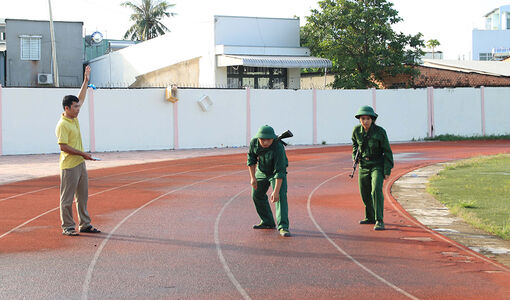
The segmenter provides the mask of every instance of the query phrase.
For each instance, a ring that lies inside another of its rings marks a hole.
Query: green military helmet
[[[254,138],[269,139],[276,139],[277,137],[274,130],[271,126],[267,125],[264,125],[259,128],[257,133],[255,134]]]
[[[370,116],[375,120],[378,116],[374,111],[372,107],[368,106],[363,106],[361,107],[360,107],[356,115],[355,116],[358,120],[361,116],[365,115]]]

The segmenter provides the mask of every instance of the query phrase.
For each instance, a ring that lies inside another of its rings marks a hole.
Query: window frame
[[[479,55],[479,61],[491,61],[493,58],[493,54],[491,53],[480,52]],[[483,57],[484,59],[481,58]]]
[[[21,35],[19,36],[20,40],[20,60],[38,61],[41,60],[41,53],[42,35]],[[28,46],[24,46],[24,41],[28,41]],[[25,52],[28,51],[28,55],[24,55]],[[35,43],[36,49],[33,48],[33,47]],[[25,48],[28,47],[28,49]]]
[[[259,89],[259,79],[268,79],[268,89],[275,89],[273,84],[277,84],[274,79],[278,79],[283,81],[283,89],[287,89],[288,85],[288,80],[287,76],[288,72],[287,68],[254,67],[239,65],[237,66],[227,66],[227,83],[238,80],[238,84],[236,86],[229,84],[228,85],[229,88],[242,88],[246,86],[243,83],[243,79],[249,80],[253,80],[254,83],[252,88]]]

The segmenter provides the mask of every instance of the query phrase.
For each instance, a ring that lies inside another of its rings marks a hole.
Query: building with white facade
[[[472,34],[472,60],[501,60],[510,55],[510,5],[506,5],[495,9],[485,15],[485,29],[473,29]]]
[[[89,62],[92,68],[91,82],[98,87],[126,87],[167,86],[171,84],[188,87],[211,87],[240,88],[244,87],[278,89],[283,88],[298,89],[300,85],[300,68],[331,68],[331,62],[327,59],[311,57],[309,48],[300,47],[300,26],[298,17],[290,19],[228,16],[214,16],[210,21],[173,28],[171,32],[161,36],[94,59]]]

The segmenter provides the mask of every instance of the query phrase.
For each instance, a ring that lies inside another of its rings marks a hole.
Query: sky
[[[424,35],[424,40],[436,39],[442,44],[435,49],[443,52],[445,59],[469,59],[471,55],[471,37],[473,28],[484,28],[483,16],[499,6],[510,4],[510,0],[430,0],[426,1],[410,0],[391,0],[403,21],[393,26],[396,31],[414,35],[420,32]],[[310,9],[319,7],[316,0],[166,0],[170,3],[175,5],[170,11],[178,14],[162,22],[170,29],[180,26],[191,26],[195,23],[206,20],[214,15],[223,15],[291,18],[295,16],[300,17],[301,25],[306,24],[306,16],[310,15]],[[106,38],[121,39],[131,23],[129,20],[130,10],[119,5],[126,0],[51,0],[53,15],[53,20],[68,21],[84,21],[84,31],[89,34],[97,30],[101,32]],[[0,18],[49,20],[48,0],[0,0]],[[131,0],[136,3],[142,0]]]

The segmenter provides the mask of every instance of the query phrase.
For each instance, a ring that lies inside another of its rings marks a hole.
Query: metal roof
[[[510,76],[510,62],[506,61],[490,61],[456,60],[426,59],[423,59],[422,66],[448,70],[460,72],[481,74],[495,76]]]
[[[330,68],[332,65],[331,61],[327,59],[307,56],[250,56],[228,55],[218,55],[218,66],[220,67],[241,65],[245,66],[256,67],[289,68]]]
[[[499,8],[497,8],[490,11],[490,12],[484,15],[484,17],[487,17],[497,11],[499,11]]]

